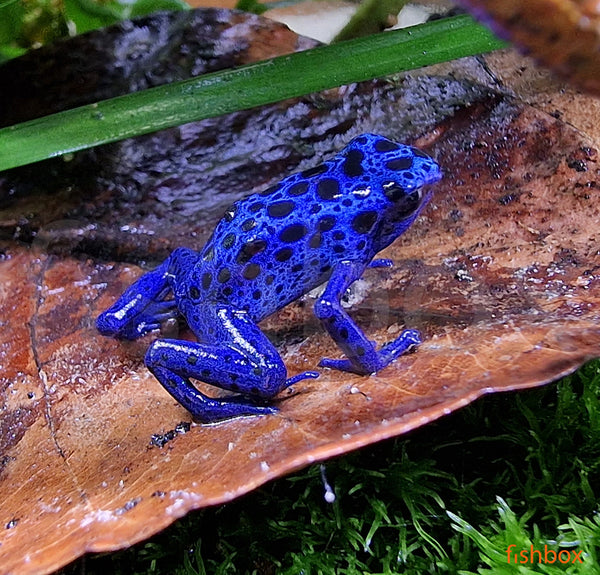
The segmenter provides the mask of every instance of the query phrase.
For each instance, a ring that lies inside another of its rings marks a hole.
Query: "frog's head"
[[[370,171],[384,195],[391,203],[390,210],[393,214],[394,220],[398,222],[405,220],[412,222],[420,210],[426,204],[431,194],[424,187],[439,181],[443,175],[439,165],[430,157],[419,149],[394,142],[384,137],[373,134],[363,134],[352,141],[348,148],[363,152],[367,152],[373,163]]]

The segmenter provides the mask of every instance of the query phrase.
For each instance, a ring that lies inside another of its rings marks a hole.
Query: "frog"
[[[288,176],[264,190],[241,199],[227,209],[201,251],[179,246],[156,268],[142,275],[106,310],[97,317],[96,326],[100,334],[131,341],[158,330],[169,320],[185,320],[197,341],[159,337],[149,345],[143,362],[168,393],[201,424],[210,424],[241,417],[269,415],[279,411],[272,401],[278,394],[301,380],[319,377],[319,372],[310,369],[289,378],[281,354],[259,327],[259,322],[325,283],[324,288],[313,304],[314,315],[346,357],[321,359],[318,366],[369,377],[421,343],[421,335],[416,329],[406,329],[379,350],[344,309],[342,299],[349,288],[370,267],[390,267],[391,260],[374,258],[409,228],[432,196],[432,185],[442,178],[442,170],[436,161],[418,148],[396,142],[381,135],[365,133],[353,138],[338,154],[320,164]],[[225,397],[209,397],[191,382],[197,380],[231,393]]]

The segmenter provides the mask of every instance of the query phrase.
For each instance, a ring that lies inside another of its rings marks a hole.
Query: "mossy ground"
[[[192,513],[152,539],[122,552],[85,558],[65,569],[63,573],[260,574],[374,574],[401,573],[512,574],[547,573],[600,574],[600,514],[600,361],[594,361],[560,382],[533,390],[488,396],[464,409],[399,439],[391,440],[305,470],[272,483],[228,505]],[[547,562],[531,561],[515,554],[524,550],[530,553],[532,547],[546,554]],[[334,503],[326,502],[322,470],[336,495]],[[562,562],[551,555],[562,551]],[[506,549],[511,545],[511,562]]]

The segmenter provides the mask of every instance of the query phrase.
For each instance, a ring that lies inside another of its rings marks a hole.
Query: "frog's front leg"
[[[398,338],[378,351],[372,341],[368,340],[363,332],[348,315],[340,305],[340,300],[350,285],[361,276],[366,266],[362,263],[345,261],[336,266],[322,295],[314,306],[315,314],[332,338],[342,350],[348,358],[344,360],[322,359],[319,365],[364,375],[372,374],[383,368],[411,347],[421,343],[419,332],[415,330],[404,330]]]
[[[161,322],[168,318],[178,316],[174,301],[164,299],[170,290],[168,260],[156,269],[143,275],[127,289],[111,307],[98,316],[96,323],[97,329],[104,335],[131,340],[139,338],[148,332],[159,328]]]
[[[246,313],[223,307],[215,309],[203,305],[196,316],[201,324],[196,324],[191,320],[190,325],[196,333],[211,334],[209,342],[195,342],[161,339],[155,341],[148,350],[145,360],[147,366],[168,392],[192,414],[194,418],[203,423],[209,423],[241,416],[270,414],[276,412],[275,408],[253,402],[251,398],[270,399],[287,387],[302,379],[318,377],[317,372],[305,372],[286,380],[286,368],[278,352],[254,322],[249,319]],[[242,395],[221,399],[211,398],[198,391],[190,381],[191,377],[223,389],[238,392]]]
[[[129,287],[110,308],[100,314],[96,321],[97,328],[103,335],[130,340],[136,339],[160,327],[161,322],[179,315],[175,301],[165,299],[172,290],[172,282],[176,269],[196,260],[198,256],[195,251],[184,248],[177,248],[158,268],[144,274]]]

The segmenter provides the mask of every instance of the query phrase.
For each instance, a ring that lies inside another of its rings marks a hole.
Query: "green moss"
[[[559,525],[553,538],[544,535],[536,525],[530,527],[527,523],[533,513],[526,513],[519,519],[502,498],[498,498],[498,512],[501,522],[493,522],[487,527],[478,530],[452,513],[448,514],[456,531],[463,534],[475,543],[479,551],[480,563],[486,567],[479,567],[476,573],[483,575],[508,575],[512,573],[519,573],[526,575],[537,573],[559,574],[564,572],[587,574],[600,573],[598,562],[598,549],[600,545],[600,516],[585,519],[570,517],[566,524]],[[473,571],[460,570],[461,575],[476,575]],[[491,529],[491,533],[488,538],[483,534]]]

